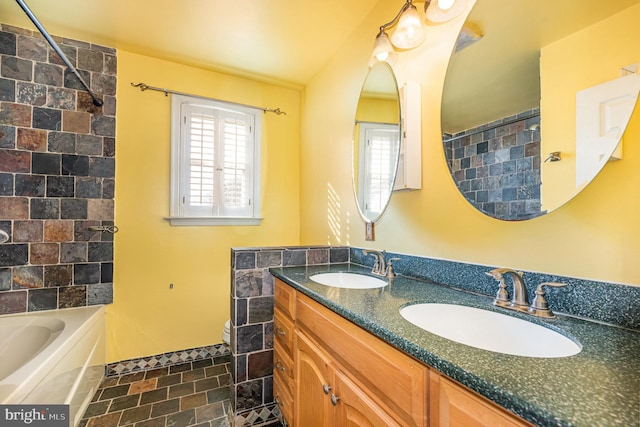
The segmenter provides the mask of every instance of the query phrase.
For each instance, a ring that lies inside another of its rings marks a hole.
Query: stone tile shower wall
[[[270,267],[316,265],[349,262],[349,247],[290,247],[288,248],[263,248],[231,249],[231,357],[232,379],[232,410],[236,425],[262,425],[275,422],[279,416],[279,411],[273,399],[273,324],[274,302],[274,277],[267,271]]]
[[[539,110],[535,109],[453,135],[444,135],[445,149],[451,173],[462,194],[478,209],[493,217],[508,220],[518,220],[531,218],[541,215],[540,138],[540,129],[530,130],[533,125],[540,125]],[[531,115],[537,116],[501,126],[500,123]]]
[[[112,225],[114,218],[116,78],[117,62],[115,49],[94,45],[80,41],[55,38],[62,50],[93,90],[104,102],[103,107],[96,107],[77,79],[38,32],[0,24],[0,228],[9,235],[9,241],[0,245],[0,314],[74,307],[112,302],[113,235],[89,230],[91,226]]]

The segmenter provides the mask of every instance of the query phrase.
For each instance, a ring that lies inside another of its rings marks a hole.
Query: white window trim
[[[170,200],[170,215],[164,218],[173,226],[246,226],[259,225],[263,219],[260,215],[261,202],[260,198],[261,156],[261,128],[262,110],[211,99],[173,94],[171,102],[171,167]],[[182,130],[180,125],[182,115],[181,108],[183,104],[197,105],[212,108],[219,108],[253,115],[254,120],[252,170],[251,214],[247,216],[189,216],[180,214],[181,176],[181,159],[183,148],[181,137]]]

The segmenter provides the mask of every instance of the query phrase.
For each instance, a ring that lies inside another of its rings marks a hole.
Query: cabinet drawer
[[[287,387],[290,394],[293,395],[294,385],[294,369],[293,360],[285,353],[280,352],[277,346],[274,350],[274,376],[279,378],[281,382]]]
[[[292,319],[295,319],[295,297],[296,291],[285,283],[276,278],[274,292],[275,306],[279,308],[281,311]]]
[[[285,420],[289,426],[294,426],[294,401],[292,395],[286,387],[282,383],[278,376],[274,376],[274,399],[280,410]]]
[[[292,357],[293,353],[294,333],[294,323],[284,314],[280,310],[276,308],[274,312],[274,328],[275,346],[279,345],[282,346],[282,352]]]
[[[324,307],[302,294],[297,293],[296,310],[298,325],[331,351],[331,356],[344,367],[345,371],[365,389],[369,390],[372,397],[380,406],[389,408],[391,413],[395,413],[403,425],[418,426],[426,425],[427,417],[427,382],[428,368],[361,328]]]

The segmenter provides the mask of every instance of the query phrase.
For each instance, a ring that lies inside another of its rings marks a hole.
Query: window
[[[391,193],[397,165],[397,150],[399,138],[398,126],[393,124],[375,123],[360,123],[359,134],[359,165],[358,188],[357,194],[360,199],[359,203],[363,208],[366,217],[375,217],[383,212]]]
[[[262,110],[245,107],[223,102],[172,94],[171,208],[171,215],[169,219],[172,225],[256,225],[260,223],[259,207],[260,149],[260,130]]]

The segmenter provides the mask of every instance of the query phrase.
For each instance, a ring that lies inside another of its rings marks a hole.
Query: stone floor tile
[[[165,416],[157,418],[153,418],[149,420],[143,421],[135,424],[135,427],[166,427],[166,418]]]
[[[147,404],[149,405],[140,406],[123,411],[122,417],[121,417],[119,425],[125,425],[132,424],[137,422],[146,420],[150,417],[151,409],[151,404]]]
[[[87,408],[85,412],[85,417],[95,417],[106,413],[110,403],[110,401],[102,401],[91,403]]]
[[[87,427],[110,427],[117,426],[120,418],[122,414],[120,411],[112,413],[93,418],[91,418],[87,424]]]
[[[168,373],[169,369],[168,367],[164,367],[162,368],[158,368],[151,370],[146,371],[145,378],[146,379],[158,377],[162,376],[166,376]]]
[[[112,387],[105,388],[100,396],[100,400],[105,400],[112,399],[118,397],[127,395],[130,385],[119,385]]]
[[[215,403],[206,405],[195,409],[196,413],[196,420],[198,423],[206,421],[210,421],[215,419],[220,418],[226,415],[223,406],[221,402],[217,402]]]
[[[206,405],[208,403],[212,403],[207,401],[207,395],[204,391],[199,393],[181,397],[180,406],[180,410],[184,410]]]
[[[169,387],[168,395],[169,399],[176,397],[179,397],[192,394],[194,393],[194,382],[187,382],[185,383],[178,384]]]
[[[157,386],[158,388],[162,387],[166,387],[172,385],[182,382],[182,373],[178,373],[176,374],[168,375],[160,377],[158,377],[158,381]]]
[[[229,427],[228,418],[225,408],[230,406],[230,379],[228,357],[195,361],[177,365],[105,378],[96,392],[78,427]]]
[[[182,427],[189,426],[195,423],[196,419],[196,414],[195,409],[189,409],[184,411],[178,412],[167,416],[166,427]]]
[[[195,370],[213,365],[213,360],[211,359],[201,359],[203,360],[193,361],[192,364],[192,369]]]
[[[172,373],[176,373],[188,371],[192,369],[192,367],[191,362],[181,364],[173,365],[169,367],[169,373],[174,374]]]
[[[126,374],[119,377],[120,378],[118,382],[120,384],[124,384],[137,382],[142,380],[145,378],[145,374],[144,370],[139,372],[132,373],[130,374]]]
[[[182,380],[183,382],[194,381],[202,379],[204,379],[206,376],[204,368],[198,368],[200,369],[196,369],[182,373]]]
[[[135,394],[137,395],[132,395],[120,397],[113,399],[109,408],[109,412],[113,412],[120,411],[138,406],[140,398],[140,394]]]
[[[212,403],[219,402],[230,399],[231,395],[231,391],[229,386],[224,386],[207,391],[207,397],[208,403]]]
[[[218,388],[220,385],[217,377],[210,377],[212,378],[208,378],[201,380],[195,382],[195,391],[197,392],[204,391],[216,388]]]
[[[205,373],[207,377],[215,376],[227,373],[226,366],[227,365],[217,365],[206,368],[205,369]]]
[[[129,394],[133,394],[142,393],[148,391],[154,390],[157,388],[158,378],[149,379],[138,381],[132,383],[129,390]]]
[[[168,388],[164,387],[159,389],[146,392],[143,392],[141,396],[140,404],[154,403],[155,402],[166,400],[167,396]]]
[[[156,417],[169,414],[174,413],[179,411],[180,403],[180,398],[174,398],[176,399],[166,400],[154,403],[152,407],[151,414],[152,417]]]

